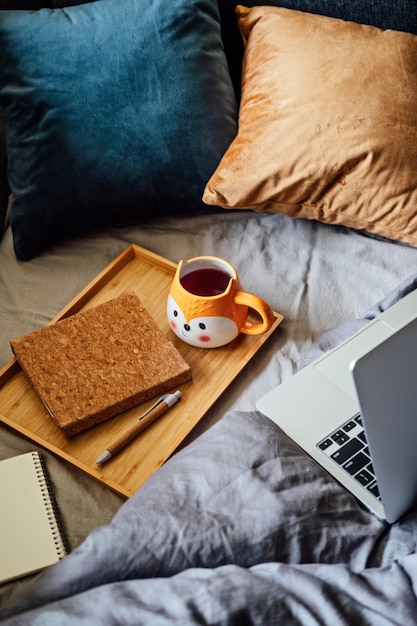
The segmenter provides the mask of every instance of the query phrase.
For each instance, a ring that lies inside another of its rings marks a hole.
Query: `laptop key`
[[[367,456],[360,452],[345,463],[343,467],[347,472],[353,476],[368,464],[369,460]]]
[[[331,439],[337,443],[337,444],[341,445],[350,439],[349,438],[349,437],[343,430],[339,430],[331,436]]]
[[[322,450],[325,450],[333,444],[333,441],[329,438],[328,438],[319,444],[319,448]]]
[[[355,478],[361,485],[366,486],[372,483],[375,479],[366,469],[362,469],[355,477]]]
[[[361,431],[363,432],[359,433],[358,437],[366,444],[367,442],[366,434],[365,431]]]
[[[352,439],[338,450],[331,455],[331,458],[335,460],[339,464],[341,465],[357,452],[363,448],[363,444],[360,440],[355,438],[356,439]],[[367,459],[367,463],[370,461]]]
[[[380,499],[380,495],[379,490],[377,483],[375,483],[372,485],[367,487],[367,488],[376,498]]]

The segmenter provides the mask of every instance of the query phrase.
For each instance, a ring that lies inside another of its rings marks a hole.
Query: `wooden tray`
[[[150,475],[162,465],[282,321],[283,317],[275,312],[275,321],[269,332],[259,336],[240,335],[234,342],[222,348],[204,349],[187,346],[172,333],[166,318],[166,300],[177,265],[136,245],[131,245],[54,318],[51,323],[129,291],[135,292],[158,324],[192,368],[193,381],[180,386],[183,397],[178,403],[112,459],[99,467],[95,462],[99,454],[131,424],[153,401],[147,402],[69,439],[56,427],[16,360],[12,359],[0,372],[0,421],[40,445],[73,464],[127,498],[140,487]]]

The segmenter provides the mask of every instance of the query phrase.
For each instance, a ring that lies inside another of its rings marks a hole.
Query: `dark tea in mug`
[[[202,268],[189,272],[180,278],[180,282],[184,289],[190,293],[199,296],[215,296],[224,292],[229,284],[230,276],[228,273],[216,268]]]

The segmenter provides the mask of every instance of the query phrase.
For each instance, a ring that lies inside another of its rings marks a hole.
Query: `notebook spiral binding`
[[[60,560],[70,552],[70,547],[67,539],[55,496],[53,490],[44,458],[40,452],[33,452],[32,454],[37,475],[41,489],[43,499],[49,522],[52,532],[58,556]]]

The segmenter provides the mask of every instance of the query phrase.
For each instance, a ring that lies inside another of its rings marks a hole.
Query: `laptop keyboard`
[[[327,456],[331,458],[373,495],[380,501],[380,495],[371,459],[365,431],[363,425],[361,416],[357,415],[356,417],[350,420],[323,440],[317,444],[319,449],[323,451]]]

